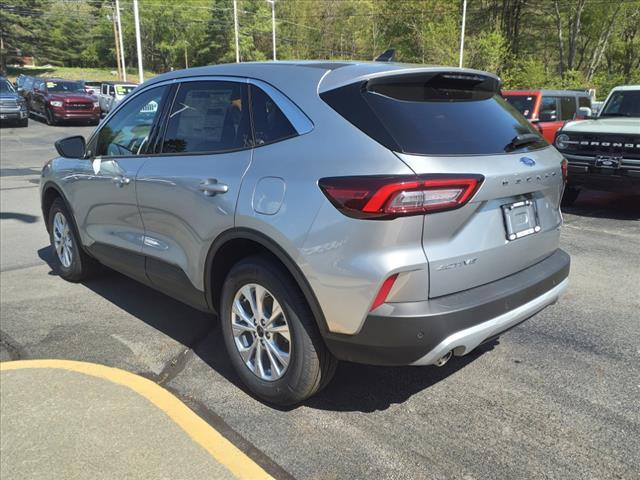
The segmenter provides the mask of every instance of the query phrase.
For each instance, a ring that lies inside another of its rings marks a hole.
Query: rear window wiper
[[[508,152],[524,146],[536,143],[542,138],[537,134],[533,133],[526,133],[524,134],[520,134],[513,138],[510,143],[505,146],[504,150]]]

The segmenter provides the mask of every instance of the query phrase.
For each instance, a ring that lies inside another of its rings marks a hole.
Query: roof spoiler
[[[395,56],[396,50],[394,49],[388,49],[376,58],[375,59],[376,62],[394,62],[395,60]]]

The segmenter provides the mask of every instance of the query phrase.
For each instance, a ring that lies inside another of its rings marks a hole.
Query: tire
[[[47,125],[54,126],[58,123],[54,116],[52,112],[48,107],[45,112],[46,120]]]
[[[564,206],[569,206],[573,205],[577,198],[580,192],[580,190],[574,187],[566,186],[563,195],[561,204]]]
[[[50,243],[54,251],[54,258],[53,262],[54,270],[59,276],[70,282],[79,282],[89,278],[99,269],[99,264],[92,258],[87,255],[82,248],[73,220],[62,198],[57,198],[53,203],[49,211],[48,220]]]
[[[337,361],[326,348],[318,329],[316,321],[302,293],[288,273],[277,263],[261,257],[249,257],[236,264],[229,273],[223,286],[220,311],[223,336],[231,362],[244,383],[254,394],[270,403],[283,406],[299,403],[315,394],[329,382],[335,372]],[[268,318],[264,329],[244,322],[232,307],[237,299],[250,320],[256,319],[247,297],[254,299],[261,293],[263,303],[263,319],[267,312],[271,314],[275,304],[273,300],[279,304],[283,315],[275,315],[270,326]],[[285,357],[288,352],[288,361],[285,365],[277,360]],[[243,360],[238,344],[245,347]],[[273,345],[281,353],[277,357]],[[279,333],[272,329],[277,329],[288,333]],[[258,362],[258,351],[262,360]],[[259,365],[263,365],[262,373]]]

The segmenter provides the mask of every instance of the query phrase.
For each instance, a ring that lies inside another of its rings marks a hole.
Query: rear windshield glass
[[[481,155],[530,150],[549,145],[519,112],[499,95],[497,81],[491,77],[469,74],[430,73],[381,78],[342,87],[322,94],[322,98],[341,115],[378,142],[395,151],[411,154],[426,155]],[[515,139],[524,135],[529,140],[522,142]]]
[[[534,96],[526,95],[513,95],[505,94],[504,97],[506,101],[524,116],[528,119],[531,119],[533,111],[536,98]]]

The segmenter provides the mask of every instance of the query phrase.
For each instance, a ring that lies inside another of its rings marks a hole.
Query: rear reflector
[[[568,163],[567,159],[563,159],[561,163],[561,167],[562,175],[564,181],[566,184],[568,177]]]
[[[385,302],[399,274],[394,274],[386,279],[382,285],[370,309],[370,312],[374,310]]]
[[[479,187],[483,180],[482,175],[426,175],[422,176],[359,176],[324,178],[319,181],[319,186],[333,205],[346,215],[358,218],[390,219],[402,216],[439,212],[458,208],[467,203]]]

